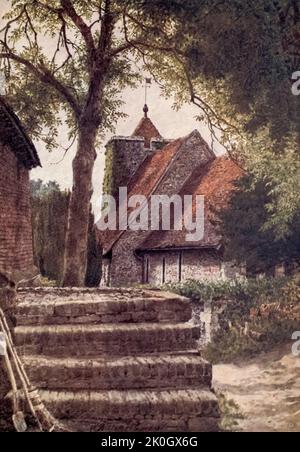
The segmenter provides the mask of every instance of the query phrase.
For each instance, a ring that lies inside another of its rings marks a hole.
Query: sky
[[[203,137],[210,144],[210,135],[206,126],[195,119],[200,112],[196,106],[187,104],[178,111],[172,110],[173,99],[166,99],[162,97],[159,85],[152,81],[152,85],[148,92],[149,117],[164,138],[174,139],[188,135],[195,129],[199,130]],[[50,153],[45,148],[42,143],[35,143],[42,163],[42,168],[37,168],[31,172],[31,179],[41,179],[45,182],[52,180],[57,181],[62,189],[68,189],[72,188],[72,163],[76,150],[76,144],[71,148],[63,159],[64,151],[68,144],[66,127],[61,127],[59,140],[61,147]],[[136,89],[125,89],[122,94],[122,99],[124,103],[123,111],[128,115],[126,119],[122,119],[117,123],[116,130],[116,135],[126,136],[130,136],[133,132],[143,115],[144,100],[145,94],[143,84]],[[97,219],[101,209],[101,203],[102,185],[105,163],[105,145],[111,137],[111,133],[104,138],[103,143],[97,150],[98,156],[95,165],[93,180],[94,193],[92,200],[93,208]],[[9,10],[10,4],[10,0],[0,0],[0,26],[3,22],[2,17],[5,12]],[[47,49],[53,55],[53,44],[47,42]],[[221,152],[221,148],[215,150]]]

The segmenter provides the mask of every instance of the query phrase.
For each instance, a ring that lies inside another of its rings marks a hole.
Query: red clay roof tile
[[[218,232],[217,217],[217,213],[226,207],[235,188],[235,182],[244,174],[242,169],[225,155],[214,160],[204,167],[198,167],[193,173],[181,192],[180,196],[189,195],[203,195],[205,199],[205,222],[204,239],[200,242],[190,242],[186,241],[186,236],[187,232],[184,228],[182,231],[155,231],[150,234],[141,246],[141,250],[200,247],[217,247],[221,242],[221,238]],[[195,203],[193,211],[195,215]]]
[[[165,174],[169,166],[184,140],[185,139],[178,139],[165,146],[162,150],[158,150],[146,158],[129,183],[128,188],[128,198],[135,195],[140,195],[144,196],[148,199],[151,195],[162,178]],[[104,254],[110,251],[112,247],[122,234],[125,231],[99,231],[98,238],[104,249]],[[128,215],[130,214],[130,210],[128,210]]]
[[[145,140],[145,147],[150,148],[151,139],[160,139],[162,138],[159,132],[152,122],[149,118],[143,117],[134,132],[132,136],[137,137],[143,137]]]

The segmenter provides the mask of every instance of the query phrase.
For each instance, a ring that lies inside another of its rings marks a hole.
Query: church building
[[[128,198],[134,195],[142,195],[149,199],[154,195],[179,195],[204,196],[204,237],[199,241],[186,241],[186,230],[159,230],[135,231],[129,230],[99,231],[99,241],[103,251],[103,269],[102,286],[127,286],[141,284],[160,285],[166,283],[183,282],[190,279],[203,280],[214,280],[235,277],[240,270],[224,260],[222,242],[215,213],[226,206],[235,187],[235,183],[244,173],[228,156],[216,156],[197,130],[191,132],[188,136],[173,140],[165,140],[148,116],[148,107],[144,106],[144,116],[131,136],[127,137],[113,137],[107,145],[104,193],[118,198],[119,187],[128,187]]]

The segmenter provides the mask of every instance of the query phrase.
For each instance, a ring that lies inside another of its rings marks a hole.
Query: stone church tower
[[[141,165],[152,153],[166,145],[167,141],[163,139],[161,135],[148,116],[148,106],[144,105],[144,116],[141,120],[131,136],[124,137],[120,136],[113,137],[106,146],[106,164],[103,193],[113,195],[117,200],[119,187],[126,187],[133,176]]]

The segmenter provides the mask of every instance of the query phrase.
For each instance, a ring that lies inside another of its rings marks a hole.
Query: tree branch
[[[126,13],[126,10],[123,14],[123,23],[125,42],[118,47],[112,50],[111,55],[116,56],[121,53],[127,50],[135,49],[139,52],[145,57],[145,52],[141,48],[168,53],[172,53],[176,52],[178,54],[183,54],[176,47],[175,45],[169,45],[163,46],[141,40],[142,39],[135,39],[131,40],[129,36],[127,23],[126,19],[128,18],[133,21],[133,18]],[[138,23],[142,29],[143,25]]]
[[[97,56],[99,60],[100,57],[100,64],[102,64],[102,61],[107,50],[111,45],[111,41],[113,30],[114,23],[114,19],[111,10],[111,0],[106,0],[105,4],[104,11],[102,18],[102,23],[101,32],[99,38],[99,42],[97,52]]]
[[[29,26],[34,36],[34,45],[37,49],[38,45],[38,35],[35,29],[29,14],[25,5],[24,8],[27,20],[27,24],[25,25],[29,24]],[[27,38],[30,44],[32,46],[30,36],[27,37]]]
[[[104,11],[102,17],[102,25],[98,44],[94,56],[94,63],[91,71],[89,88],[85,104],[83,119],[86,125],[89,123],[89,125],[93,124],[100,125],[102,120],[101,104],[104,87],[104,79],[109,67],[111,60],[110,49],[112,41],[112,37],[114,28],[115,18],[111,11],[111,0],[106,0]]]
[[[85,22],[80,15],[78,15],[71,1],[69,0],[61,0],[61,3],[64,13],[66,13],[80,32],[85,42],[87,49],[89,57],[89,63],[91,67],[93,63],[94,55],[96,49],[94,40],[93,35],[91,29]]]
[[[78,120],[81,114],[81,109],[79,105],[74,97],[67,87],[66,87],[58,80],[54,76],[45,66],[41,64],[37,67],[32,63],[24,58],[17,55],[10,51],[0,53],[0,59],[12,60],[19,64],[24,66],[37,78],[42,82],[51,86],[58,92],[71,107]]]

